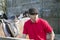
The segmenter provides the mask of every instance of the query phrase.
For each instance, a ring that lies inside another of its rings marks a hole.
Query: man
[[[49,40],[54,40],[54,33],[52,28],[48,23],[47,21],[41,18],[38,18],[38,10],[34,8],[30,8],[29,10],[29,14],[30,20],[29,19],[26,23],[25,21],[23,33],[23,38],[26,38],[26,35],[29,35],[29,39],[38,40],[47,40],[46,37],[46,36],[48,32],[50,36]]]

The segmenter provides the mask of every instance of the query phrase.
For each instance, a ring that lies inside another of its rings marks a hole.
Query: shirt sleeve
[[[45,20],[43,24],[44,24],[44,31],[47,33],[51,33],[53,30],[49,23]]]
[[[27,26],[25,22],[23,30],[23,34],[28,34]]]

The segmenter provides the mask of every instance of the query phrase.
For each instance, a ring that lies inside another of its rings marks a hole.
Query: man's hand
[[[54,32],[53,31],[48,35],[50,35],[50,39],[48,40],[54,40],[55,36]]]
[[[23,33],[22,38],[26,38],[26,36],[28,35],[24,34]]]

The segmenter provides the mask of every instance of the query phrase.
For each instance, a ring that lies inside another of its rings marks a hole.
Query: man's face
[[[38,14],[34,15],[29,15],[29,17],[30,17],[32,21],[36,21],[38,17]]]

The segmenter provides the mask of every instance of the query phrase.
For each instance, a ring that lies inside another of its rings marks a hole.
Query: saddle
[[[15,24],[16,23],[10,23],[3,21],[3,26],[4,24],[3,29],[7,29],[5,30],[4,31],[5,35],[6,35],[6,31],[5,33],[6,30],[9,35],[10,33],[10,37],[16,37],[18,34],[18,29]]]

